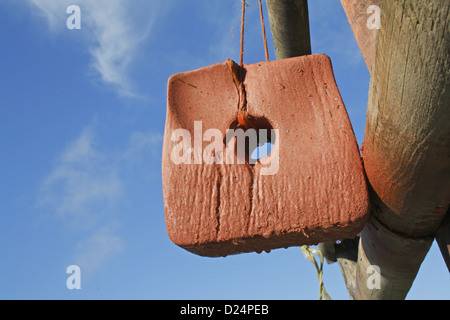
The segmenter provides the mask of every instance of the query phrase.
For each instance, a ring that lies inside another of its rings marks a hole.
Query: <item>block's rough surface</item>
[[[200,255],[213,257],[254,251],[259,252],[283,247],[296,246],[353,237],[361,230],[367,219],[369,211],[368,191],[358,146],[344,105],[335,82],[330,59],[324,55],[312,55],[243,66],[246,70],[245,83],[249,114],[258,118],[266,118],[278,133],[275,144],[279,152],[278,171],[272,175],[261,175],[263,164],[259,162],[253,166],[248,164],[194,164],[194,149],[191,164],[175,164],[170,157],[179,140],[172,141],[172,131],[182,128],[187,129],[191,135],[193,150],[195,146],[194,121],[201,121],[201,134],[210,128],[220,129],[224,138],[227,130],[236,119],[238,100],[238,95],[229,70],[224,62],[197,70],[173,75],[168,81],[168,101],[163,150],[162,173],[165,214],[168,235],[174,243],[189,251]],[[212,142],[204,141],[200,147],[201,152]]]

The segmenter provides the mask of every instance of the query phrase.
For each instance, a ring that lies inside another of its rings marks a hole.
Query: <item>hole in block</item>
[[[239,125],[237,120],[233,121],[230,126],[224,141],[225,146],[229,146],[230,140],[235,139],[235,153],[237,157],[238,163],[246,163],[252,165],[256,164],[257,161],[269,155],[275,143],[276,138],[271,123],[265,117],[257,118],[252,117],[251,120],[254,125],[254,128],[245,129]]]

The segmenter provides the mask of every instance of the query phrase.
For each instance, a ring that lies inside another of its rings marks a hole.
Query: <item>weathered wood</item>
[[[405,237],[389,230],[376,219],[372,216],[361,233],[361,239],[359,244],[358,259],[356,266],[356,300],[401,300],[405,298],[413,282],[421,264],[433,242],[433,237],[427,237],[414,239]],[[374,267],[379,267],[380,273],[376,275]],[[377,288],[377,282],[376,277],[379,277],[379,285]]]
[[[323,242],[318,245],[319,249],[323,254],[326,259],[327,263],[333,263],[337,261],[340,267],[343,278],[350,298],[353,300],[355,299],[356,289],[356,268],[358,253],[358,246],[360,237],[359,235],[354,238],[350,239],[346,239],[340,242],[339,244],[334,242]]]
[[[450,96],[450,51],[449,20],[450,3],[446,1],[392,0],[381,3],[382,25],[377,37],[375,60],[373,66],[368,105],[363,157],[366,173],[371,186],[371,218],[362,231],[358,261],[356,282],[358,299],[404,299],[431,244],[435,233],[448,209],[450,197]],[[381,270],[381,289],[368,289],[366,283],[368,279],[367,266],[377,264]]]
[[[449,10],[450,2],[434,1],[429,2],[397,0],[383,2],[384,24],[379,34],[373,75],[371,80],[363,154],[366,172],[374,192],[381,201],[374,206],[374,214],[384,224],[392,229],[410,236],[427,236],[433,234],[440,224],[449,206],[450,192],[450,55]]]
[[[266,2],[274,46],[277,60],[286,58],[311,54],[310,31],[309,26],[308,7],[307,0],[267,0]]]
[[[367,23],[370,16],[367,12],[368,8],[373,5],[379,7],[381,0],[341,0],[341,3],[346,13],[350,25],[354,34],[359,47],[370,72],[374,58],[376,38],[378,29],[374,28],[368,28]]]
[[[380,6],[382,0],[340,0],[346,14],[347,18],[364,59],[369,72],[371,72],[374,59],[376,39],[378,32],[378,28],[368,28],[367,24],[370,17],[367,12],[370,6]],[[358,252],[359,237],[350,240],[357,243],[355,244],[357,245],[341,249],[341,257],[336,260],[339,264],[346,286],[350,299],[356,299],[356,259],[354,260],[347,258],[349,256],[357,256]]]

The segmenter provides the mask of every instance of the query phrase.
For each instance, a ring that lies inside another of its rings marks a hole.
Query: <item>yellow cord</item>
[[[319,300],[332,300],[325,289],[323,281],[323,255],[321,251],[310,247],[311,246],[305,245],[300,247],[303,254],[308,260],[314,264],[317,272],[319,283]],[[314,256],[314,254],[320,257],[320,268],[318,265]]]

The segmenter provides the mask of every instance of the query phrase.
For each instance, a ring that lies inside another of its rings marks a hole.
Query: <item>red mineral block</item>
[[[169,237],[177,245],[198,255],[213,257],[249,252],[258,252],[354,237],[364,226],[369,214],[369,202],[366,181],[358,146],[343,102],[335,81],[330,59],[325,55],[312,55],[242,66],[247,103],[247,111],[261,135],[258,143],[264,140],[264,129],[273,134],[269,137],[273,147],[269,155],[252,164],[247,156],[240,154],[239,136],[227,138],[226,133],[237,132],[236,120],[239,103],[238,91],[226,63],[220,63],[197,70],[172,75],[168,82],[168,100],[162,159],[162,176],[166,226]],[[250,133],[250,129],[240,133]]]

